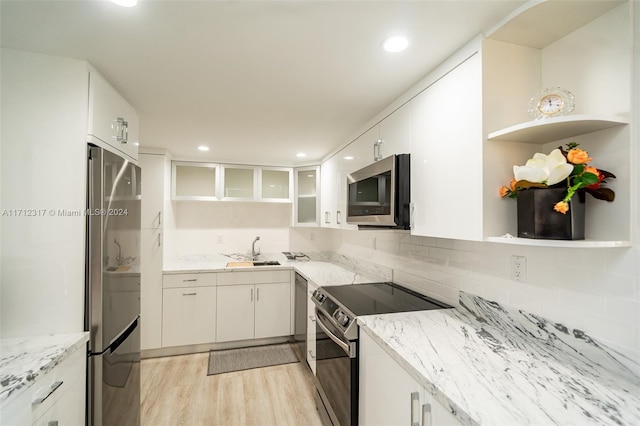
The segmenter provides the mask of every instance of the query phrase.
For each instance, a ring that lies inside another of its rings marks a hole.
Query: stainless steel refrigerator
[[[87,237],[87,263],[85,314],[85,326],[90,335],[88,358],[87,409],[87,425],[119,426],[140,425],[140,279],[141,169],[129,161],[105,149],[88,144]]]

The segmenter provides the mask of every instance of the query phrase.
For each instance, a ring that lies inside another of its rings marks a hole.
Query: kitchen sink
[[[256,266],[276,266],[280,265],[279,261],[254,261],[253,264],[254,268]]]

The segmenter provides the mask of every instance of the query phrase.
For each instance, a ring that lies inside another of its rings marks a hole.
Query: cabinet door
[[[162,263],[163,265],[163,243],[162,239],[163,235],[161,229],[141,229],[141,301],[140,305],[141,319],[141,350],[160,348],[162,344],[162,334],[163,284]]]
[[[347,147],[344,149],[349,152],[341,158],[351,157],[350,163],[348,167],[350,172],[357,170],[373,163],[381,154],[380,147],[376,145],[380,139],[380,129],[379,125],[376,125],[360,136]]]
[[[420,397],[424,389],[399,365],[365,332],[361,332],[359,343],[359,367],[360,371],[359,380],[359,402],[360,424],[367,425],[387,425],[391,426],[420,424]],[[412,402],[412,398],[418,397],[418,401]]]
[[[255,338],[261,338],[291,335],[291,282],[284,283],[262,284],[255,286]]]
[[[92,71],[89,78],[89,116],[88,131],[89,135],[95,137],[134,159],[138,158],[138,117],[132,106],[100,75],[96,72]]]
[[[141,229],[152,229],[161,228],[163,221],[162,215],[164,200],[165,164],[165,157],[162,155],[140,154],[139,159],[139,165],[141,166],[143,174],[142,189],[143,196],[141,202]]]
[[[163,290],[162,346],[164,347],[215,342],[216,322],[216,287],[189,287],[185,288],[171,288]]]
[[[217,342],[243,340],[254,338],[254,304],[255,290],[253,285],[232,285],[218,287],[217,308]]]
[[[481,86],[481,64],[479,54],[475,54],[452,70],[414,99],[411,155],[411,197],[414,209],[412,234],[417,235],[455,239],[482,240],[483,153]]]
[[[288,168],[271,168],[261,167],[259,170],[259,192],[261,201],[271,201],[290,202],[292,198],[293,181],[292,178],[292,169]]]
[[[221,174],[222,200],[230,200],[249,201],[257,199],[257,169],[254,167],[240,167],[223,165]]]
[[[379,153],[380,157],[385,158],[394,154],[398,154],[409,153],[411,149],[411,123],[413,103],[407,103],[395,111],[379,123],[379,138],[381,142],[379,149]]]
[[[337,180],[337,156],[333,156],[321,165],[321,214],[320,221],[321,227],[336,228],[335,213],[337,202],[337,189],[338,185]]]
[[[294,222],[295,226],[318,226],[320,201],[319,193],[320,175],[320,166],[296,168],[295,171],[295,218]]]

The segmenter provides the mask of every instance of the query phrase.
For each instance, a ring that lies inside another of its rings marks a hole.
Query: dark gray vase
[[[576,192],[569,204],[569,211],[565,214],[557,212],[553,209],[554,205],[565,197],[567,188],[530,188],[519,192],[517,199],[517,215],[518,237],[538,239],[573,240],[583,240],[585,227],[585,191]]]

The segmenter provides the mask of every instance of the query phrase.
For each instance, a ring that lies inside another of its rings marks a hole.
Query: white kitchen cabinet
[[[162,346],[166,347],[197,344],[202,343],[211,343],[216,341],[216,287],[180,287],[176,288],[164,288],[163,294]]]
[[[268,271],[225,272],[218,275],[217,320],[217,342],[284,336],[291,335],[292,284],[290,271],[274,270]]]
[[[392,155],[410,153],[411,147],[411,125],[413,117],[413,108],[414,104],[409,102],[403,105],[381,121],[378,126],[379,128],[379,147],[377,150],[377,158],[382,159]]]
[[[338,186],[337,182],[338,176],[338,160],[335,155],[321,164],[321,198],[320,202],[321,206],[321,214],[320,221],[321,227],[332,228],[339,228],[336,224],[335,217],[336,208],[338,201]]]
[[[170,161],[163,155],[140,153],[138,162],[141,167],[143,176],[142,187],[143,194],[141,202],[141,258],[140,262],[141,280],[141,350],[161,348],[162,344],[162,324],[163,254],[164,200],[168,195],[169,187],[168,176],[170,168]]]
[[[380,426],[387,425],[391,426],[402,425],[438,426],[443,425],[458,426],[462,423],[446,408],[441,404],[403,368],[379,345],[365,332],[361,332],[359,342],[359,390],[359,424],[364,425]]]
[[[257,193],[258,179],[256,167],[228,165],[223,165],[221,172],[221,186],[222,190],[221,199],[229,201],[251,201],[257,199]]]
[[[258,170],[258,192],[260,201],[281,202],[291,202],[293,190],[293,174],[291,168],[260,167]]]
[[[320,213],[320,166],[313,166],[311,167],[303,167],[294,169],[295,185],[294,226],[312,226],[316,227],[319,225]]]
[[[0,424],[9,426],[36,425],[53,425],[68,426],[84,425],[85,421],[86,352],[85,346],[82,345],[50,371],[38,378],[29,388],[25,390],[12,401],[0,409]]]
[[[219,191],[220,171],[221,166],[215,163],[199,162],[191,162],[173,161],[171,173],[172,179],[171,188],[171,200],[178,200],[216,201],[220,199]]]
[[[135,160],[138,158],[138,146],[139,120],[135,110],[102,76],[95,71],[91,71],[89,77],[89,110],[88,131],[90,143],[93,137],[107,144]]]
[[[476,52],[456,66],[412,100],[411,173],[411,198],[413,206],[413,218],[412,235],[468,240],[483,240],[482,218],[483,172],[482,155],[483,151],[482,134],[482,73],[480,55]]]

